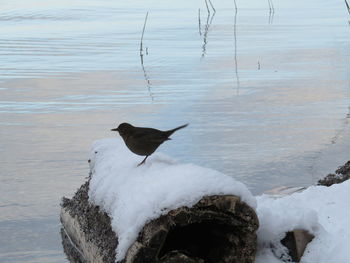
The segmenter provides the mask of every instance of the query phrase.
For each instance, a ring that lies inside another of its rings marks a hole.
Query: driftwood
[[[318,185],[329,186],[333,185],[334,184],[338,184],[350,179],[350,161],[349,161],[342,166],[338,167],[338,168],[335,172],[335,174],[328,174],[325,178],[321,179],[318,181]]]
[[[121,263],[205,263],[254,263],[257,239],[255,233],[258,227],[258,219],[253,209],[243,202],[241,202],[239,197],[231,195],[204,196],[200,201],[191,208],[183,207],[170,211],[169,213],[149,222],[144,226],[137,239],[129,249],[125,258]],[[62,230],[62,241],[65,252],[71,262],[115,262],[115,251],[118,244],[117,237],[111,228],[109,216],[98,207],[90,204],[88,200],[88,181],[80,188],[72,199],[63,198],[61,214]]]
[[[305,251],[307,245],[314,239],[314,235],[305,230],[299,229],[297,229],[286,233],[286,236],[281,241],[282,244],[288,249],[289,255],[293,262],[300,262],[301,259]]]

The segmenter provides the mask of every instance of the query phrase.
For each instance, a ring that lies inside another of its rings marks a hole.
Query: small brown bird
[[[163,131],[151,128],[135,127],[130,124],[126,123],[122,123],[116,128],[110,130],[113,131],[118,131],[120,135],[123,139],[125,143],[129,150],[138,155],[147,156],[143,160],[138,166],[144,164],[148,156],[149,156],[165,141],[170,140],[169,136],[170,136],[176,131],[180,129],[185,128],[188,124],[183,125],[173,129],[167,131]]]

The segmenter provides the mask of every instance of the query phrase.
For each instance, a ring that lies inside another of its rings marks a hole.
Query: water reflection
[[[201,21],[201,11],[200,10],[202,9],[198,9],[198,29],[200,37],[202,34],[201,26],[202,28]]]
[[[274,14],[275,16],[275,11],[273,7],[273,6],[270,5],[269,14],[268,24],[273,24]],[[270,2],[271,1],[271,4],[272,2],[271,0],[269,0],[269,4]]]
[[[238,11],[236,7],[234,14],[234,55],[235,71],[236,81],[237,91],[237,95],[239,95],[240,84],[239,82],[238,67],[237,50],[237,13]]]
[[[209,1],[210,4],[212,9],[213,9],[213,13],[211,13],[208,5],[207,0],[205,0],[205,2],[207,10],[207,17],[205,26],[203,36],[202,54],[202,58],[204,58],[206,54],[206,48],[208,41],[208,35],[209,29],[211,25],[215,15],[216,11],[212,4],[210,0]],[[201,30],[200,31],[201,33]]]
[[[147,73],[144,65],[143,40],[145,30],[148,17],[149,12],[147,12],[146,15],[145,19],[142,33],[140,43],[140,57],[141,65],[146,83],[147,88],[150,96],[153,102],[154,98],[153,94],[151,90],[151,85],[152,85],[149,77]],[[146,47],[146,55],[148,55],[148,47]]]

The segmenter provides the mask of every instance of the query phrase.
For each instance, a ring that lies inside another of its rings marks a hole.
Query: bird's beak
[[[111,129],[111,131],[119,131],[118,128],[113,128],[115,129]]]

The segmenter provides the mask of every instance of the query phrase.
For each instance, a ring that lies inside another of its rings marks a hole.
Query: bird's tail
[[[171,136],[174,132],[180,129],[187,127],[189,124],[185,124],[185,125],[180,126],[176,128],[166,131],[167,137]]]

